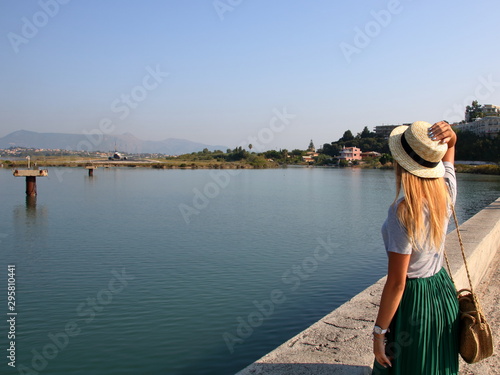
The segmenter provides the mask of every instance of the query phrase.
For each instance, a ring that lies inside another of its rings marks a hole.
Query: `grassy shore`
[[[98,167],[128,167],[132,168],[137,167],[161,169],[250,169],[277,168],[281,166],[277,163],[269,161],[263,163],[255,164],[244,160],[232,162],[209,160],[199,160],[195,161],[178,159],[164,159],[114,160],[90,158],[74,156],[69,157],[55,157],[31,158],[31,166],[44,167],[66,167],[83,168],[92,165]],[[0,160],[0,164],[5,168],[27,168],[27,162],[24,160]]]
[[[494,164],[476,165],[456,164],[455,169],[457,173],[485,174],[488,175],[500,175],[500,165]],[[377,161],[372,161],[363,163],[353,167],[357,167],[367,169],[393,169],[393,166],[391,162],[389,162],[384,165]]]
[[[38,167],[67,167],[82,168],[92,165],[105,168],[114,167],[138,167],[160,169],[253,169],[282,168],[284,165],[271,161],[252,163],[245,160],[230,162],[226,161],[204,160],[160,159],[122,160],[118,161],[103,159],[88,158],[76,156],[66,156],[64,157],[51,157],[35,158],[31,160],[31,166],[35,165]],[[495,164],[485,165],[472,165],[456,164],[456,173],[465,173],[495,175],[500,175],[500,166]],[[387,163],[383,165],[378,161],[370,161],[353,166],[353,168],[376,169],[392,169],[392,163]],[[24,160],[0,160],[0,164],[5,168],[26,168],[28,163]]]
[[[496,175],[500,175],[500,166],[498,165],[491,164],[487,165],[472,165],[456,164],[455,166],[457,174],[458,173],[466,173],[479,174]]]

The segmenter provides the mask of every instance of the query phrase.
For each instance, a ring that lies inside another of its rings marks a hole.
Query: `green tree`
[[[380,158],[379,160],[382,165],[388,164],[386,163],[388,162],[392,162],[393,160],[392,156],[390,154],[384,153]]]
[[[283,149],[282,151],[281,149],[281,157],[285,164],[288,162],[288,151],[287,149]]]
[[[466,122],[471,122],[477,119],[478,118],[483,117],[482,107],[483,106],[479,104],[477,100],[474,100],[471,104],[471,106],[467,106],[466,109],[465,114],[465,118]]]
[[[226,159],[228,161],[239,161],[243,159],[246,159],[250,154],[240,146],[227,154]]]
[[[264,151],[264,155],[266,159],[280,160],[281,156],[281,155],[278,151],[274,150],[270,150],[265,152]]]
[[[375,134],[369,131],[368,127],[366,125],[360,135],[360,138],[371,138],[375,136]]]
[[[346,130],[343,135],[340,141],[344,141],[344,142],[353,140],[355,138],[350,130]]]
[[[314,158],[316,165],[323,165],[330,164],[332,160],[333,159],[329,156],[325,154],[319,154],[318,156]]]
[[[333,157],[334,156],[339,155],[341,147],[336,143],[334,142],[330,143],[332,144],[327,144],[327,143],[323,145],[322,153]]]
[[[306,154],[305,153],[305,152],[301,150],[297,149],[295,149],[291,151],[291,155],[294,156],[300,156],[300,157]]]
[[[342,160],[339,160],[339,167],[346,167],[350,164],[349,163],[347,160],[344,159],[340,159]]]
[[[481,136],[469,131],[458,131],[457,136],[456,159],[459,160],[500,162],[500,135],[497,135],[494,139],[487,136]]]

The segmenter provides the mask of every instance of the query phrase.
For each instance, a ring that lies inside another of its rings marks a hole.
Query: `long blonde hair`
[[[445,226],[448,215],[448,211],[451,199],[446,185],[443,178],[420,178],[408,172],[395,161],[396,183],[396,198],[393,204],[395,204],[403,188],[404,198],[399,204],[397,208],[397,215],[399,220],[406,229],[409,237],[415,243],[423,244],[426,240],[430,240],[430,245],[439,251],[445,232]],[[426,228],[426,217],[425,208],[427,208],[429,224]]]

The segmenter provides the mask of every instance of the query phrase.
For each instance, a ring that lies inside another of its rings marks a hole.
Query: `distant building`
[[[497,136],[500,132],[500,106],[489,104],[484,104],[481,109],[483,116],[482,118],[477,118],[473,121],[467,121],[467,119],[469,114],[466,110],[465,117],[466,115],[466,121],[455,125],[455,129],[463,131],[470,131],[480,136],[488,136],[493,138]]]
[[[388,139],[390,134],[394,128],[395,128],[400,125],[378,125],[380,126],[375,126],[374,130],[377,137],[383,137],[384,139]],[[406,125],[410,125],[408,124],[403,124]]]
[[[311,140],[307,150],[305,156],[302,156],[303,163],[304,162],[306,162],[311,163],[315,161],[314,158],[319,156],[319,155],[316,151],[315,147],[312,140]]]
[[[312,139],[311,140],[307,150],[309,152],[315,152],[316,150],[314,145]]]
[[[343,148],[340,153],[340,154],[337,158],[340,160],[360,160],[362,159],[361,155],[361,151],[359,148],[355,147],[343,147]]]
[[[479,118],[472,122],[457,124],[455,127],[455,129],[463,131],[470,131],[478,135],[483,136],[488,136],[492,138],[496,137],[500,132],[500,116],[489,116],[487,117]]]
[[[484,117],[496,116],[500,116],[500,106],[499,106],[488,104],[482,106],[482,110]]]
[[[362,152],[361,155],[362,159],[375,158],[380,157],[381,155],[380,153],[373,151],[369,151],[367,152]]]
[[[304,155],[306,156],[302,156],[302,158],[303,162],[312,163],[315,161],[313,155]],[[318,154],[315,155],[318,156]]]

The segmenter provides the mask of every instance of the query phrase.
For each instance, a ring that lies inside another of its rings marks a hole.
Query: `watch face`
[[[383,329],[381,327],[377,326],[375,326],[373,330],[373,332],[377,334],[381,334],[385,333]]]

